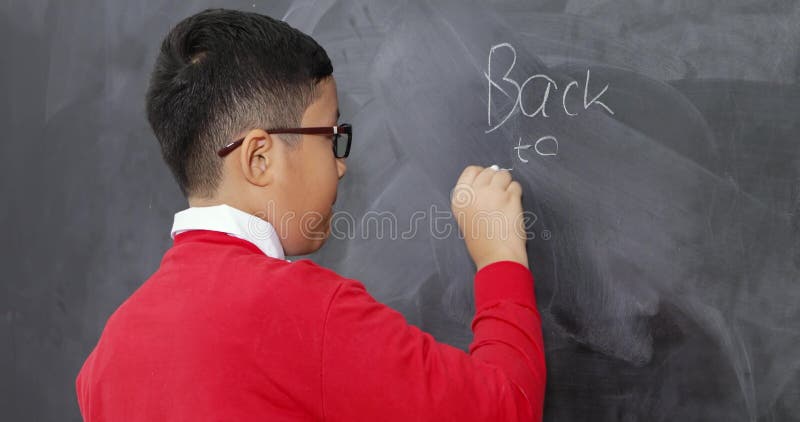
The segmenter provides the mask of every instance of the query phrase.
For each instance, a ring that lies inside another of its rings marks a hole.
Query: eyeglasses
[[[300,134],[329,135],[333,135],[333,150],[335,158],[345,158],[349,155],[352,137],[352,126],[349,124],[343,124],[336,126],[296,128],[272,129],[265,131],[270,134]],[[224,147],[217,152],[220,157],[224,157],[241,145],[245,138],[241,138],[224,146]]]

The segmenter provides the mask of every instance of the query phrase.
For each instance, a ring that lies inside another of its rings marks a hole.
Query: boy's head
[[[322,246],[330,231],[330,220],[338,182],[347,170],[343,160],[335,158],[332,146],[332,136],[268,134],[265,129],[334,126],[338,124],[338,99],[330,61],[325,51],[310,37],[282,22],[260,14],[214,8],[189,17],[178,23],[164,39],[151,78],[146,100],[148,120],[160,144],[163,157],[177,181],[182,192],[192,206],[204,206],[224,203],[256,215],[270,222],[278,232],[287,255],[299,255],[312,252]],[[216,153],[226,145],[242,137],[243,142],[227,156],[221,157]]]

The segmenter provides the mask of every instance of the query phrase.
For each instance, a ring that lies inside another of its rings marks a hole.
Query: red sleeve
[[[418,420],[502,421],[541,420],[545,382],[545,370],[540,318],[535,306],[532,275],[527,268],[515,262],[504,261],[486,266],[475,277],[476,314],[472,324],[474,339],[467,354],[457,348],[438,342],[430,335],[409,324],[401,314],[376,301],[359,282],[347,279],[334,295],[326,319],[322,350],[322,405],[326,420],[378,420],[382,422]]]

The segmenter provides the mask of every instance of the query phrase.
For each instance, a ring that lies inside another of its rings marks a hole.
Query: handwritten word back
[[[518,111],[525,117],[532,118],[539,116],[543,118],[549,118],[547,106],[553,92],[559,91],[559,87],[555,80],[544,74],[537,74],[527,77],[521,84],[509,76],[514,69],[517,56],[515,48],[510,43],[501,43],[490,48],[487,69],[484,75],[488,83],[488,96],[487,121],[489,128],[484,133],[490,133],[501,127]],[[529,162],[521,156],[521,151],[532,148],[540,155],[557,155],[558,141],[553,135],[547,135],[539,138],[535,143],[523,145],[521,137],[518,145],[515,149],[521,162]],[[608,83],[595,95],[590,95],[591,71],[587,69],[582,91],[583,97],[583,109],[587,110],[591,107],[600,107],[613,116],[614,111],[600,99],[608,89]],[[568,95],[573,92],[580,94],[580,83],[574,80],[565,85],[560,95],[561,108],[568,117],[575,117],[579,115],[579,110],[568,109],[567,102]],[[494,95],[503,95],[507,99],[513,101],[513,106],[508,113],[496,122],[492,122],[493,112]],[[512,55],[511,63],[504,72],[496,72],[497,65],[493,65],[496,59],[495,53],[503,50],[509,50]],[[541,97],[533,96],[541,100],[533,103],[525,100],[531,98],[530,90],[535,88],[537,80],[545,85]]]

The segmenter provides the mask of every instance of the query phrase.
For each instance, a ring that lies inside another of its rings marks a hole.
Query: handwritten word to
[[[553,136],[548,135],[540,138],[533,144],[529,144],[523,145],[521,136],[519,139],[518,146],[514,147],[521,162],[528,163],[527,159],[523,158],[521,151],[529,149],[533,147],[535,152],[543,156],[556,155],[558,151],[558,140]]]
[[[487,69],[484,75],[488,83],[488,97],[487,120],[489,128],[485,133],[490,133],[498,129],[518,111],[524,116],[532,118],[538,116],[548,118],[547,107],[552,92],[560,90],[558,85],[550,76],[543,74],[537,74],[529,76],[521,83],[509,77],[516,64],[517,53],[514,47],[508,43],[501,43],[490,48]],[[526,150],[532,148],[540,155],[556,155],[558,151],[558,141],[553,135],[541,136],[534,144],[523,144],[520,137],[519,144],[515,148],[521,161],[528,162],[521,156],[521,150]],[[595,95],[590,98],[591,71],[587,68],[585,82],[583,88],[583,109],[588,110],[591,106],[600,107],[613,116],[614,111],[600,99],[608,89],[608,83]],[[514,101],[514,105],[509,112],[496,123],[492,121],[493,111],[493,95],[504,95],[506,99]],[[579,82],[572,80],[564,87],[560,97],[562,109],[567,116],[573,117],[578,116],[579,112],[568,109],[567,98],[574,87],[578,93],[580,86]],[[497,73],[493,68],[493,64],[496,59],[495,53],[502,50],[509,50],[512,55],[511,63],[504,72]],[[531,103],[524,100],[531,97],[528,90],[534,89],[537,80],[545,84],[541,97],[541,102]]]

